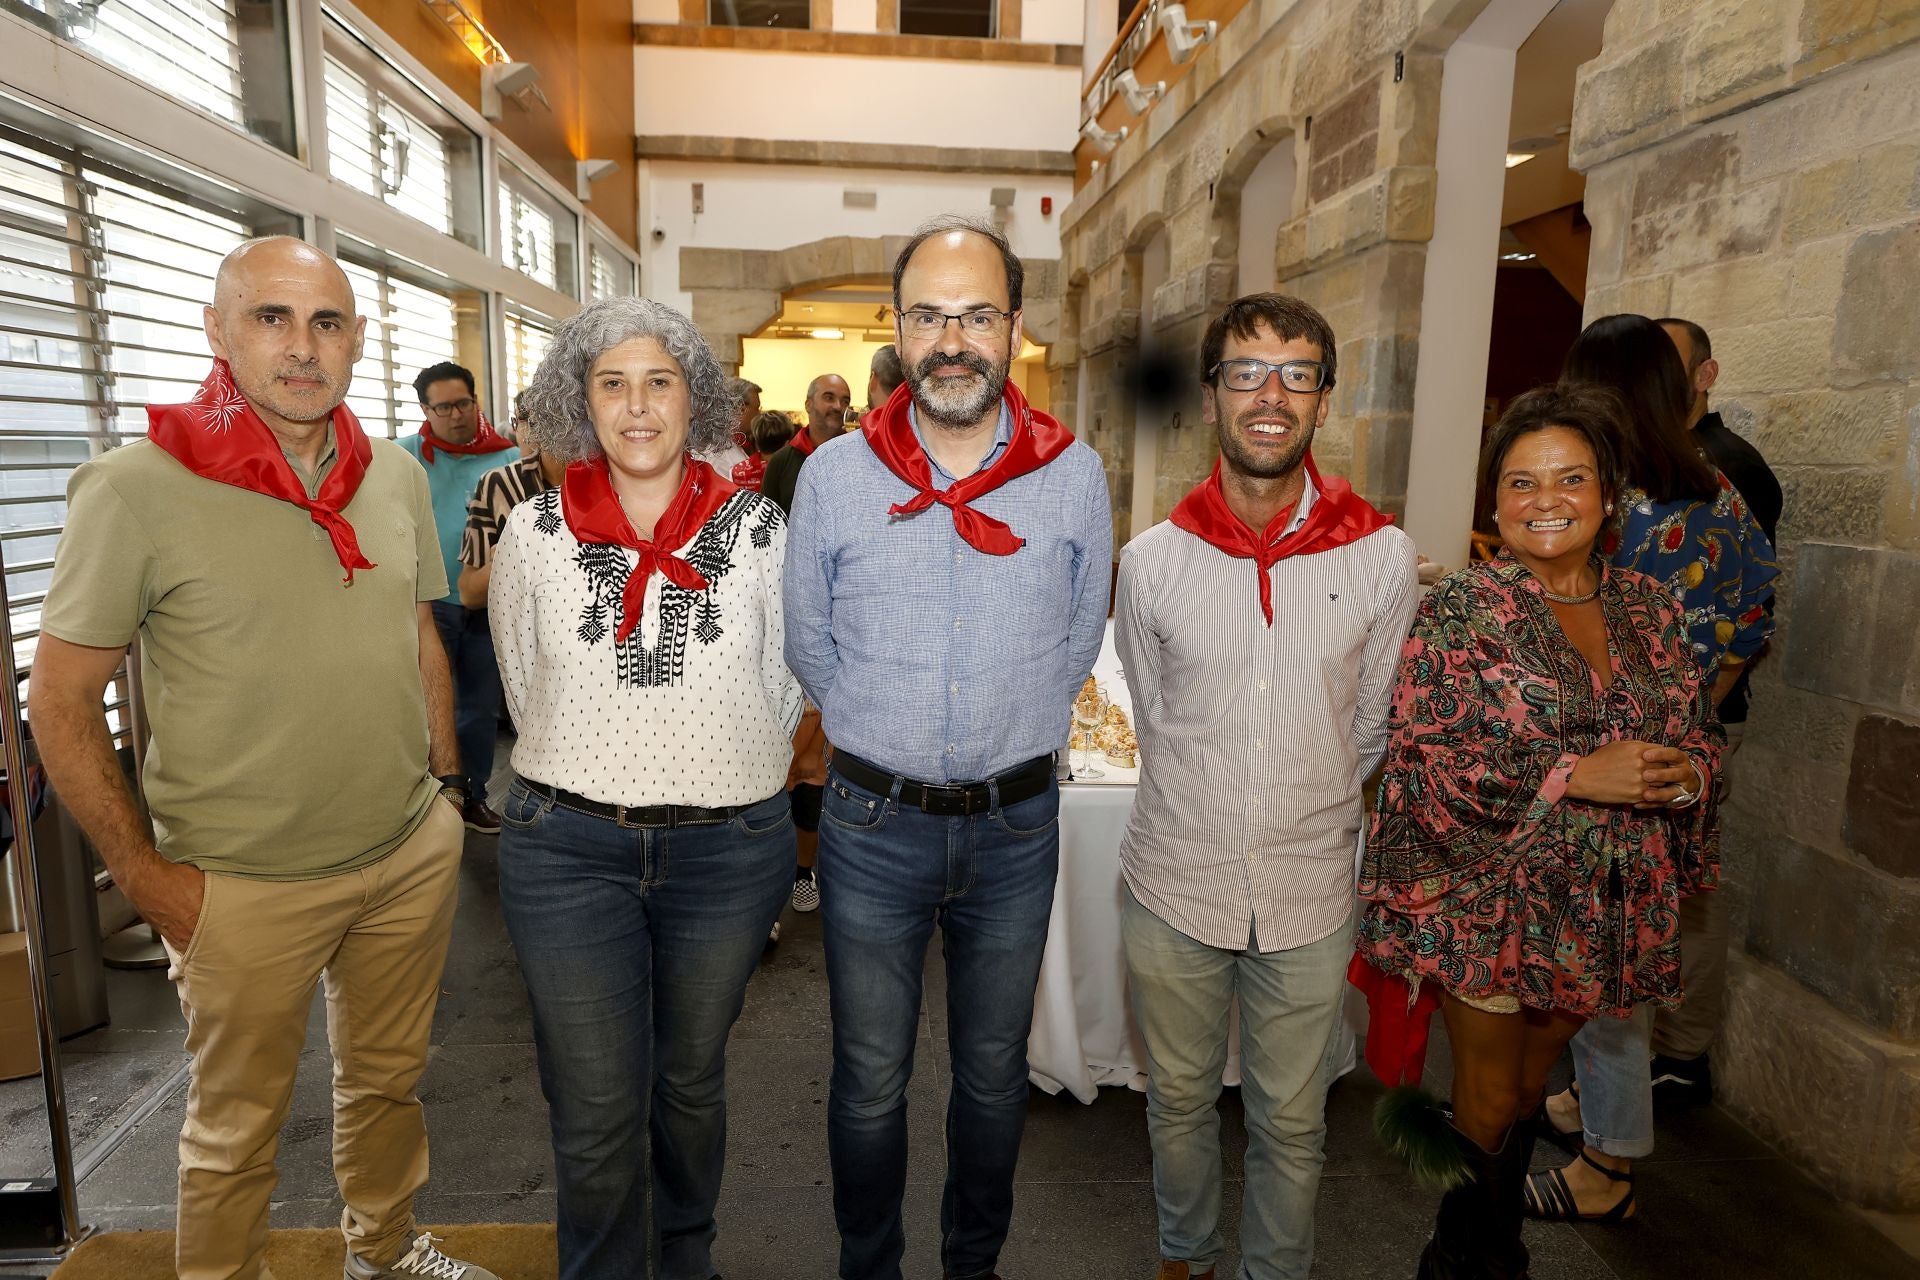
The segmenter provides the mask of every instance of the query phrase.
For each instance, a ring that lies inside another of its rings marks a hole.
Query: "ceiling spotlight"
[[[1136,115],[1144,114],[1166,91],[1166,82],[1162,79],[1149,86],[1142,86],[1137,79],[1133,70],[1129,69],[1115,76],[1113,83],[1123,97],[1129,109]]]
[[[609,159],[585,159],[576,162],[576,197],[583,202],[589,201],[591,197],[590,189],[592,184],[614,173],[617,168],[616,162]]]
[[[1109,131],[1101,128],[1097,120],[1089,120],[1080,128],[1081,135],[1097,149],[1102,155],[1111,154],[1129,134],[1129,129],[1123,125],[1118,131]]]
[[[1534,158],[1535,152],[1524,152],[1510,151],[1505,154],[1505,168],[1512,169]]]
[[[1174,63],[1185,63],[1198,47],[1211,41],[1217,36],[1218,22],[1212,19],[1197,23],[1188,21],[1184,4],[1176,3],[1161,6],[1158,19]]]
[[[844,331],[837,328],[817,328],[809,331],[809,336],[814,339],[829,340],[842,340],[845,336]]]

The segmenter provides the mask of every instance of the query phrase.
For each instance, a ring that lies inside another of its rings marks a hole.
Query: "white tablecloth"
[[[1118,850],[1137,791],[1137,771],[1118,769],[1097,757],[1094,763],[1109,776],[1097,781],[1063,783],[1060,812],[1060,865],[1028,1049],[1030,1080],[1051,1094],[1066,1091],[1088,1104],[1102,1085],[1145,1089],[1146,1051],[1129,1011],[1119,918],[1125,895]],[[1095,673],[1115,702],[1133,712],[1109,625]],[[1224,1084],[1239,1083],[1237,1009],[1230,1033]],[[1349,1070],[1353,1061],[1355,1007],[1364,1010],[1364,1002],[1348,999],[1348,1015],[1341,1030]]]

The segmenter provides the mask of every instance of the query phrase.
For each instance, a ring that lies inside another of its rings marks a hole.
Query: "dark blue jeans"
[[[430,606],[449,661],[454,699],[456,737],[462,769],[469,781],[469,796],[484,801],[492,772],[501,694],[500,676],[486,609],[469,609],[456,603],[437,601]]]
[[[542,1088],[549,1105],[558,1187],[558,1248],[561,1280],[710,1280],[715,1207],[724,1170],[726,1042],[767,935],[791,889],[794,839],[786,793],[777,793],[722,825],[630,829],[556,805],[515,779],[504,803],[499,854],[501,905],[531,999]]]
[[[949,1047],[953,1078],[946,1119],[947,1170],[941,1213],[943,1275],[960,1280],[991,1275],[1011,1223],[1014,1171],[1027,1108],[1027,1043],[1058,865],[1058,790],[972,817],[935,817],[857,787],[833,771],[824,797],[820,848],[822,911],[832,1011],[834,1060],[830,1086],[829,1139],[842,1280],[900,1280],[904,1241],[901,1213],[908,1153],[906,1111],[927,946],[935,923],[941,926],[947,975]]]

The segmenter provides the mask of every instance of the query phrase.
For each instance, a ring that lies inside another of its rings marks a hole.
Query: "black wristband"
[[[456,774],[447,775],[439,775],[436,780],[440,783],[443,790],[451,789],[459,791],[463,797],[471,798],[468,782],[464,775]]]

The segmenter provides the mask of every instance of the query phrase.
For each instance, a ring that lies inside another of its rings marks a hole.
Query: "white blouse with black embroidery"
[[[606,804],[719,806],[754,803],[783,789],[804,699],[785,662],[781,586],[788,527],[778,505],[754,492],[736,493],[678,552],[708,579],[704,592],[677,587],[657,572],[648,583],[641,620],[624,644],[615,644],[623,589],[638,554],[628,548],[578,541],[565,523],[557,488],[518,505],[509,516],[495,553],[487,608],[507,700],[518,734],[511,764],[520,775]]]

